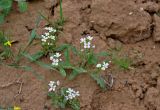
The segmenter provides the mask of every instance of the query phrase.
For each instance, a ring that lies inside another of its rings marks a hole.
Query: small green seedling
[[[18,2],[19,11],[21,12],[25,12],[27,9],[27,2],[24,0],[0,0],[0,23],[3,23],[5,18],[10,12],[12,8],[13,3],[14,1]]]
[[[6,35],[2,32],[0,32],[0,60],[6,59],[12,57],[13,55],[13,53],[11,49],[12,44],[12,40],[11,42],[7,36],[6,38]]]

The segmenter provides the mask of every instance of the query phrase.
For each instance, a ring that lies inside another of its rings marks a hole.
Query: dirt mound
[[[159,10],[159,4],[157,0],[63,0],[63,5],[64,15],[66,19],[66,22],[63,28],[63,33],[61,33],[60,42],[66,42],[74,45],[78,47],[81,36],[85,34],[90,34],[95,38],[94,42],[96,46],[95,50],[98,52],[107,50],[109,47],[118,49],[122,48],[120,54],[124,56],[128,56],[134,61],[131,70],[122,70],[118,68],[112,68],[105,73],[108,74],[112,74],[114,78],[114,86],[112,89],[105,92],[101,90],[91,78],[85,74],[77,77],[74,81],[70,81],[62,77],[56,72],[47,70],[32,63],[31,64],[25,61],[22,61],[23,65],[28,64],[39,74],[44,77],[44,80],[39,80],[33,73],[2,66],[0,66],[0,85],[4,85],[16,80],[19,78],[23,81],[22,93],[15,97],[19,90],[20,84],[15,84],[5,88],[0,88],[0,106],[6,107],[16,105],[21,106],[23,110],[45,110],[55,110],[55,108],[51,106],[50,100],[47,99],[47,95],[48,89],[47,85],[50,80],[59,80],[63,86],[76,88],[80,93],[81,110],[153,110],[160,110],[160,105],[159,101],[160,97],[159,92],[160,94],[160,44],[158,43],[160,40],[159,35],[160,17],[156,14]],[[19,40],[18,44],[13,45],[14,50],[17,51],[23,45],[28,42],[28,37],[31,31],[35,26],[35,22],[38,16],[37,12],[40,11],[48,18],[54,22],[59,16],[59,5],[57,0],[53,3],[54,0],[34,0],[34,2],[30,2],[28,11],[25,13],[19,13],[15,10],[7,17],[7,21],[0,28],[10,34],[12,39]],[[38,31],[42,30],[45,24],[42,20]],[[31,51],[35,52],[41,48],[35,46]],[[43,60],[50,62],[45,57]],[[153,42],[152,36],[154,39],[157,43]]]
[[[100,33],[102,38],[105,39],[110,37],[113,38],[118,39],[123,42],[127,43],[140,41],[141,40],[150,37],[151,33],[151,26],[152,20],[150,15],[139,7],[134,1],[128,0],[97,0],[92,2],[92,11],[90,17],[90,21],[92,21],[93,26],[96,31]]]

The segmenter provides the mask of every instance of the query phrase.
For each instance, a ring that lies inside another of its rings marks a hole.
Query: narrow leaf
[[[30,45],[36,37],[37,36],[36,31],[37,30],[33,29],[30,36],[28,43],[28,45]]]
[[[91,73],[93,74],[90,74],[92,78],[96,81],[98,85],[101,85],[99,86],[103,89],[106,89],[106,86],[104,81],[100,76],[100,75],[96,73]]]
[[[80,74],[81,73],[76,72],[78,71],[73,70],[71,74],[69,76],[69,80],[72,80]]]
[[[35,60],[33,61],[35,61],[41,58],[44,54],[44,52],[43,51],[39,51],[34,54],[30,56]]]
[[[64,44],[62,45],[61,45],[54,50],[57,51],[63,51],[65,49],[70,47],[70,45],[68,44]]]
[[[66,77],[66,73],[64,69],[61,67],[59,68],[60,74],[64,77]]]
[[[25,12],[26,11],[28,6],[27,7],[27,2],[23,1],[19,1],[18,4],[18,5],[20,12]]]

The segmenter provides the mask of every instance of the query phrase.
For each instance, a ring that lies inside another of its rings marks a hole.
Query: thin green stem
[[[61,24],[62,26],[64,22],[63,11],[62,4],[62,0],[60,0],[60,18]]]

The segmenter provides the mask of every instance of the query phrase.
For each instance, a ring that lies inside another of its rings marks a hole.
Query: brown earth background
[[[22,110],[56,110],[51,104],[47,97],[48,88],[47,85],[50,80],[60,80],[61,84],[66,87],[72,87],[75,89],[80,91],[81,96],[79,97],[81,105],[81,110],[160,110],[160,37],[160,0],[63,0],[63,12],[66,19],[66,22],[63,28],[63,33],[60,34],[61,38],[60,42],[72,44],[77,47],[82,34],[83,33],[91,34],[95,39],[94,40],[96,47],[95,51],[98,52],[107,50],[111,48],[116,48],[123,47],[119,54],[122,56],[127,56],[133,60],[132,69],[128,70],[123,70],[111,67],[105,74],[112,74],[114,77],[114,85],[112,89],[107,91],[103,91],[97,86],[96,82],[86,75],[81,75],[72,81],[62,77],[57,73],[43,68],[33,63],[31,63],[24,59],[20,64],[27,64],[33,67],[37,72],[39,74],[45,78],[42,80],[38,79],[30,72],[1,65],[0,68],[0,85],[5,85],[19,79],[24,82],[23,83],[21,94],[17,95],[20,84],[15,84],[5,88],[0,88],[0,106],[5,107],[16,105],[22,107]],[[12,47],[16,54],[18,48],[27,44],[31,30],[35,28],[35,24],[39,11],[53,21],[59,17],[59,3],[55,0],[29,0],[28,11],[24,13],[19,13],[18,9],[14,6],[10,15],[6,17],[6,22],[0,26],[0,29],[4,31],[11,36],[12,39],[20,41]],[[40,26],[37,28],[37,32],[41,33],[46,23],[47,22],[41,22]],[[30,53],[34,53],[41,48],[38,46],[33,46],[35,47],[30,49]],[[49,63],[48,58],[43,58],[42,60]],[[11,62],[7,60],[8,63]]]

